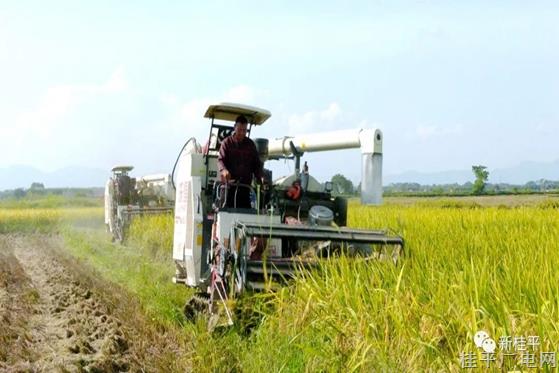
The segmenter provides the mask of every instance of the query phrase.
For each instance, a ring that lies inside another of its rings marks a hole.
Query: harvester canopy
[[[244,115],[250,124],[255,125],[261,125],[268,119],[271,117],[271,113],[267,110],[256,107],[233,103],[222,103],[209,106],[204,116],[204,117],[209,118],[228,121],[235,121],[239,115]]]
[[[128,165],[116,165],[110,170],[113,172],[130,172],[135,167]]]

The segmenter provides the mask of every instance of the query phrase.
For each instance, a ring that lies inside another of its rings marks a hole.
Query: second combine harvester
[[[112,234],[114,241],[123,242],[133,217],[142,215],[153,214],[170,213],[173,209],[175,193],[172,184],[170,175],[166,174],[159,174],[149,175],[138,178],[131,177],[129,173],[133,168],[133,166],[123,165],[113,167],[111,177],[106,181],[104,198],[105,206],[105,223],[108,232]]]
[[[322,258],[343,254],[364,258],[386,258],[396,262],[403,251],[403,238],[380,230],[360,230],[347,228],[347,199],[331,195],[331,183],[321,184],[309,174],[306,165],[301,171],[300,160],[302,153],[354,148],[360,148],[362,160],[361,201],[365,204],[380,204],[382,200],[382,134],[380,130],[360,129],[274,139],[253,139],[263,162],[276,159],[292,158],[295,162],[295,174],[272,182],[271,171],[265,170],[268,180],[264,187],[245,185],[251,190],[253,205],[251,209],[225,208],[225,199],[236,197],[228,192],[232,185],[220,181],[217,163],[218,152],[222,141],[233,132],[234,119],[243,114],[249,121],[248,136],[255,127],[263,124],[272,115],[267,110],[239,104],[223,103],[208,107],[204,117],[211,119],[208,141],[203,148],[193,137],[185,145],[177,158],[175,183],[176,187],[173,256],[177,269],[174,282],[196,288],[199,292],[185,305],[185,314],[192,317],[201,311],[215,314],[219,310],[223,311],[231,324],[232,314],[227,305],[245,290],[257,290],[265,288],[268,284],[282,282],[300,267],[313,267]]]

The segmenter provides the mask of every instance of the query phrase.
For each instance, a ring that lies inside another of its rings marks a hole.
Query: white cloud
[[[239,85],[234,87],[233,87],[226,92],[224,96],[224,101],[232,102],[237,103],[245,103],[249,104],[253,102],[258,94],[255,89],[246,85]]]
[[[98,87],[96,86],[90,86],[93,93],[115,93],[124,91],[128,89],[128,84],[125,75],[123,66],[119,66],[113,73],[110,78],[105,84]]]
[[[56,119],[66,114],[78,100],[78,98],[74,91],[73,87],[69,86],[56,86],[48,89],[48,90],[34,110],[21,114],[16,121],[19,128],[34,130],[40,132],[44,131],[47,132],[51,130],[51,126],[56,123]]]
[[[128,86],[123,67],[119,67],[104,81],[99,83],[81,84],[72,85],[68,84],[51,86],[31,109],[15,115],[12,120],[6,120],[5,123],[10,123],[10,127],[2,128],[4,135],[0,140],[0,146],[14,158],[7,160],[7,164],[18,163],[32,163],[41,167],[47,167],[52,162],[63,159],[67,160],[69,155],[62,156],[57,153],[62,149],[69,149],[85,142],[92,142],[96,140],[88,136],[96,131],[90,128],[84,128],[79,118],[79,112],[83,110],[88,111],[97,104],[101,98],[112,97],[128,90]],[[100,123],[98,128],[105,124],[109,125],[109,123]]]
[[[356,127],[357,128],[376,129],[381,129],[381,130],[385,127],[382,123],[376,122],[370,122],[370,121],[366,119],[362,119],[364,120],[359,121]]]
[[[534,132],[540,135],[554,135],[559,127],[559,123],[545,123],[539,122],[541,123],[537,123],[534,127]]]
[[[420,137],[422,139],[427,139],[436,135],[438,131],[438,127],[434,126],[420,126],[416,127],[416,135]]]
[[[463,133],[463,129],[461,125],[457,125],[450,127],[440,128],[442,127],[432,125],[428,126],[422,125],[418,125],[415,130],[415,135],[422,140],[426,140],[437,137],[443,137],[447,136],[456,135]]]
[[[123,67],[117,68],[106,82],[99,84],[61,85],[50,87],[34,109],[28,112],[20,114],[15,122],[19,132],[24,131],[31,131],[35,134],[43,136],[48,136],[61,123],[60,119],[70,112],[80,103],[95,96],[104,95],[108,95],[123,92],[129,87],[124,76],[124,71]]]
[[[210,105],[222,102],[229,102],[247,104],[254,104],[259,105],[256,102],[267,95],[266,91],[257,89],[247,85],[241,84],[232,87],[220,94],[208,97],[199,97],[186,101],[182,101],[179,97],[172,93],[164,93],[159,96],[159,100],[168,111],[168,115],[157,126],[167,132],[170,136],[194,137],[201,141],[205,141],[209,131],[208,122],[204,117],[205,112]]]
[[[334,102],[326,108],[322,110],[311,111],[301,114],[296,114],[289,116],[288,121],[289,133],[290,135],[308,133],[318,131],[323,131],[326,129],[333,129],[342,114],[342,111],[338,103]]]
[[[201,121],[209,105],[214,104],[216,101],[209,99],[202,98],[204,99],[194,99],[185,103],[181,105],[180,110],[180,118],[181,122],[184,122],[189,125],[193,125]]]
[[[159,98],[161,102],[162,103],[167,106],[173,107],[179,103],[179,100],[177,96],[172,94],[166,93],[162,93]]]
[[[219,96],[209,97],[197,98],[181,103],[180,99],[173,94],[165,93],[160,96],[160,101],[172,110],[169,125],[183,129],[185,124],[189,126],[195,126],[203,121],[203,117],[209,105],[221,102],[229,102],[247,104],[252,104],[259,99],[268,93],[265,91],[259,90],[249,86],[241,84],[233,87],[229,89]]]
[[[336,119],[340,116],[341,112],[341,110],[338,104],[336,103],[332,103],[328,106],[329,107],[321,112],[320,113],[320,117],[322,120],[331,121]]]

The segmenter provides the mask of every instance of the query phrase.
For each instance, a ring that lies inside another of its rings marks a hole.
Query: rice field
[[[325,263],[319,273],[302,273],[290,286],[278,292],[259,296],[259,325],[248,337],[233,331],[218,337],[198,331],[197,338],[201,339],[194,360],[201,369],[214,360],[216,369],[225,363],[245,371],[259,370],[286,371],[398,371],[459,370],[467,364],[485,365],[483,350],[475,346],[473,338],[477,331],[484,330],[498,343],[500,337],[538,337],[537,353],[559,351],[559,207],[556,199],[535,200],[509,198],[507,203],[498,199],[489,204],[467,199],[442,199],[401,204],[390,201],[382,207],[363,207],[354,201],[350,204],[349,226],[363,228],[386,228],[405,237],[407,256],[399,267],[386,263],[358,263],[343,259]],[[170,255],[172,217],[148,217],[133,223],[132,229],[145,242],[152,242],[152,253],[160,258]],[[495,361],[488,362],[492,368],[523,369],[520,352],[505,357],[501,351],[495,351]]]
[[[103,223],[103,208],[97,207],[54,208],[29,208],[25,207],[21,208],[14,207],[10,208],[6,208],[0,205],[0,233],[22,232],[27,233],[37,232],[44,233],[57,231],[60,226],[67,223],[74,225],[90,226],[100,227]]]
[[[559,205],[557,197],[533,201],[508,197],[510,201],[486,203],[460,198],[401,202],[390,200],[382,207],[363,207],[352,201],[349,210],[349,226],[364,228],[386,228],[405,237],[407,256],[398,267],[388,263],[351,261],[342,258],[325,263],[317,273],[301,273],[290,286],[273,293],[262,293],[242,300],[239,309],[248,310],[248,320],[241,318],[237,326],[219,333],[208,333],[203,322],[191,324],[176,319],[180,301],[164,303],[156,311],[180,332],[193,350],[188,352],[190,367],[197,371],[459,371],[473,365],[500,370],[526,370],[532,363],[540,367],[542,356],[559,352]],[[168,290],[161,281],[169,281],[174,272],[171,259],[172,215],[143,217],[132,222],[128,244],[124,247],[98,242],[108,236],[85,237],[73,233],[68,245],[88,245],[86,256],[108,256],[106,260],[91,260],[92,265],[115,267],[118,275],[111,278],[110,269],[102,273],[134,293],[137,285],[152,296],[140,299],[146,306],[150,298],[164,299]],[[69,219],[51,210],[8,212],[0,209],[0,221],[36,222],[43,230],[53,226],[49,222]],[[478,330],[485,330],[498,346],[493,356],[488,354],[474,344],[474,336]],[[99,210],[78,209],[73,213],[77,219],[87,214],[93,219],[103,219]],[[136,282],[130,280],[134,275],[134,258],[142,256],[142,274]],[[519,342],[513,345],[499,344],[506,338]],[[255,327],[246,333],[245,321]],[[120,255],[124,263],[119,270],[117,262]],[[145,284],[144,278],[153,278],[153,284]],[[155,263],[151,277],[149,261]]]

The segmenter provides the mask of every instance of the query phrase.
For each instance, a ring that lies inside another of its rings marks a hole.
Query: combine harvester
[[[218,171],[217,160],[220,143],[233,132],[234,121],[238,115],[244,115],[249,120],[248,135],[257,126],[262,125],[271,115],[268,110],[237,104],[223,103],[208,107],[204,117],[211,119],[209,139],[204,148],[193,138],[189,139],[178,156],[177,163],[173,256],[177,269],[173,282],[195,288],[199,292],[185,305],[185,316],[193,318],[201,312],[212,315],[224,314],[229,324],[233,323],[231,301],[247,290],[261,290],[290,278],[297,269],[315,266],[322,258],[336,256],[341,254],[363,258],[385,258],[396,262],[403,253],[403,238],[380,230],[347,229],[347,202],[345,198],[331,196],[332,183],[321,184],[309,174],[307,164],[301,171],[300,162],[302,153],[355,148],[360,148],[362,160],[361,200],[363,204],[382,204],[382,134],[381,130],[361,129],[282,138],[271,140],[254,138],[261,160],[266,161],[289,158],[295,161],[295,174],[272,182],[271,171],[265,170],[268,181],[263,187],[246,185],[242,186],[250,189],[253,197],[253,209],[225,208],[225,200],[236,197],[228,192],[233,185],[221,182]]]
[[[166,174],[157,174],[144,176],[138,179],[130,177],[128,173],[134,168],[131,166],[116,166],[112,168],[112,175],[106,183],[105,190],[105,222],[107,229],[113,236],[113,240],[121,243],[124,239],[128,228],[133,217],[145,214],[156,214],[172,212],[174,203],[175,194],[170,175]]]

